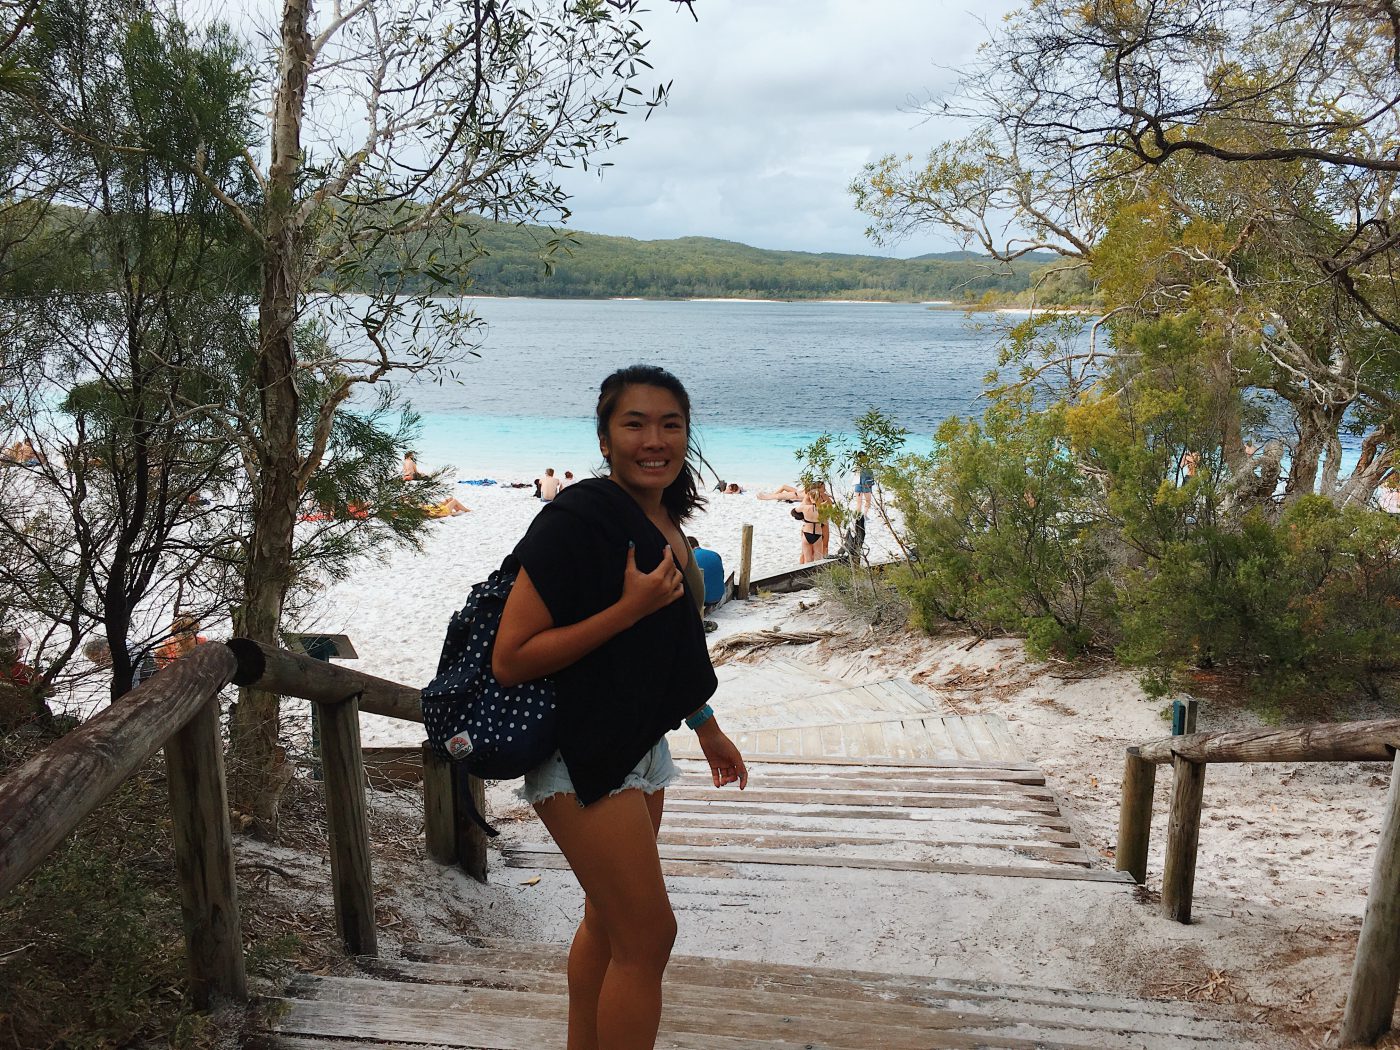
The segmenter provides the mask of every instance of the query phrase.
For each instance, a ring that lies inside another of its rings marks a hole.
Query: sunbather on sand
[[[803,489],[786,483],[769,492],[759,492],[756,497],[761,500],[777,500],[787,502],[800,502],[803,498]]]

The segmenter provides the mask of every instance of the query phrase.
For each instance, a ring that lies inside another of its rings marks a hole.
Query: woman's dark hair
[[[699,492],[696,469],[692,467],[691,460],[704,461],[694,440],[691,424],[691,405],[688,393],[679,379],[667,370],[652,365],[634,365],[614,371],[602,382],[596,409],[596,429],[600,441],[607,442],[608,427],[622,393],[626,387],[636,385],[652,386],[666,390],[676,398],[685,420],[687,436],[687,458],[677,478],[662,492],[662,505],[675,522],[683,522],[708,502]]]

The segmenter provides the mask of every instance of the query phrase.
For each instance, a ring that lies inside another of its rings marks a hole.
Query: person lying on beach
[[[759,492],[756,497],[761,500],[777,500],[787,502],[800,502],[803,498],[803,490],[799,487],[787,484],[783,484],[770,492]]]
[[[470,509],[454,497],[450,496],[438,503],[425,507],[427,516],[434,519],[466,513],[470,513]]]
[[[736,483],[731,482],[724,488],[724,494],[743,494],[745,490]]]

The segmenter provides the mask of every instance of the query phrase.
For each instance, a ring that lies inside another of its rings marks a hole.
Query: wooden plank
[[[662,874],[668,877],[722,878],[738,878],[740,873],[735,866],[723,863],[703,861],[679,861],[662,859]],[[571,871],[570,864],[561,854],[537,853],[525,854],[507,850],[502,855],[502,864],[506,867],[529,870],[533,869]]]
[[[679,830],[739,834],[759,832],[840,834],[839,830],[827,821],[824,814],[780,816],[746,814],[741,817],[695,813],[672,814],[669,810],[663,828],[673,827]],[[877,826],[864,829],[861,833],[881,837],[893,842],[941,842],[949,844],[964,844],[945,836],[956,833],[949,828],[953,821],[872,820],[867,823]],[[1005,829],[1000,838],[968,841],[968,845],[983,841],[989,844],[1006,846],[1042,844],[1081,848],[1079,838],[1072,833],[1049,830],[1037,825],[1004,822],[993,826]],[[1020,834],[1013,832],[1012,828],[1022,829]]]
[[[414,1006],[281,999],[270,1003],[278,1015],[272,1026],[277,1033],[332,1037],[337,1035],[477,1050],[538,1050],[542,1046],[564,1046],[566,1022],[552,1013],[548,1018],[491,1015],[480,1017],[463,1009],[425,1009]],[[660,1050],[787,1050],[798,1047],[867,1049],[875,1045],[887,1050],[974,1050],[988,1046],[985,1037],[927,1028],[909,1029],[823,1019],[803,1026],[800,1019],[729,1010],[713,1003],[691,1011],[666,1011],[656,1046]],[[1048,1050],[1066,1045],[997,1035],[995,1045],[1010,1050]],[[545,996],[552,1011],[567,1008],[564,999]],[[716,1030],[723,1023],[731,1032]]]
[[[1042,860],[1091,867],[1095,860],[1080,847],[1043,846],[1025,843],[961,840],[951,841],[885,836],[857,835],[836,835],[813,832],[781,832],[679,829],[663,828],[658,836],[658,842],[668,845],[697,847],[740,846],[758,849],[827,849],[840,846],[916,846],[963,850],[977,849],[995,853],[1010,853]]]
[[[783,756],[798,757],[802,756],[801,735],[799,730],[791,729],[780,730],[779,736],[781,744],[781,752]]]
[[[945,815],[936,807],[928,807],[915,811],[896,808],[833,807],[820,810],[820,816],[829,819],[900,819],[930,822],[941,820],[993,825],[1038,825],[1064,831],[1071,830],[1069,824],[1057,811],[1050,813],[1027,812],[1007,813],[998,817],[985,816],[985,810],[974,810],[971,814],[959,808]],[[792,812],[769,808],[758,803],[740,804],[683,800],[673,800],[668,797],[666,807],[668,813],[748,814],[756,813],[781,814]]]
[[[944,716],[943,723],[958,755],[964,758],[984,761],[993,759],[980,754],[975,743],[968,732],[963,719],[957,716]]]
[[[1140,999],[1100,992],[958,978],[897,974],[742,959],[675,955],[667,966],[667,982],[710,989],[711,1002],[724,997],[719,992],[735,988],[778,988],[834,1001],[868,1001],[917,1004],[952,997],[962,1001],[1013,1001],[1020,1007],[1038,1006],[1073,1009],[1082,1015],[1118,1012],[1127,1016],[1108,1019],[1105,1025],[1093,1024],[1091,1016],[1083,1018],[1093,1026],[1139,1030],[1138,1020],[1153,1017],[1210,1022],[1214,1034],[1224,1036],[1241,1027],[1231,1021],[1239,1015],[1230,1008],[1210,1004]],[[525,974],[565,974],[569,946],[533,944],[491,937],[471,936],[447,945],[405,945],[406,960],[364,960],[370,972],[405,966],[408,979],[476,983],[510,979]]]
[[[718,850],[700,847],[660,846],[658,851],[663,861],[696,861],[737,865],[760,864],[768,866],[842,868],[930,873],[1066,879],[1132,884],[1132,877],[1124,872],[1074,868],[1053,868],[1041,866],[985,865],[918,861],[902,858],[871,858],[848,856],[839,857],[779,850]],[[556,857],[565,860],[548,846],[508,847],[504,854],[509,859]]]
[[[1282,729],[1275,728],[1217,733],[1199,733],[1162,739],[1140,746],[1139,753],[1143,759],[1159,764],[1170,762],[1175,754],[1196,762],[1390,761],[1400,739],[1400,718],[1331,724],[1318,724]]]
[[[902,721],[881,722],[881,729],[884,737],[886,753],[890,755],[897,761],[911,762],[922,761],[915,756],[908,745]]]
[[[378,678],[353,669],[243,638],[233,638],[227,644],[237,661],[237,670],[233,678],[235,684],[331,705],[344,702],[354,696],[361,711],[422,723],[421,688]]]
[[[1022,762],[990,761],[954,758],[926,760],[899,760],[889,756],[882,757],[877,764],[865,759],[817,758],[802,758],[786,753],[765,753],[756,750],[745,755],[746,760],[752,763],[801,764],[817,766],[854,766],[874,768],[887,767],[906,767],[931,770],[946,769],[985,769],[1014,772],[1041,773],[1039,767],[1033,764]],[[798,731],[792,730],[779,730],[780,736],[785,733]]]
[[[823,1036],[849,1043],[860,1025],[879,1047],[926,1045],[907,1042],[926,1032],[1000,1029],[1016,1023],[1012,1008],[992,1013],[946,1008],[936,1004],[888,1003],[858,998],[813,996],[782,988],[742,987],[728,988],[721,1002],[717,1002],[711,987],[668,982],[662,1032],[709,1031],[732,1035],[738,1024],[770,1030],[774,1016],[782,1020],[781,1036],[789,1040],[793,1034],[814,1032],[813,1022],[822,1022]],[[376,1001],[428,1010],[460,1010],[482,1015],[555,1019],[568,990],[563,975],[551,973],[526,974],[503,989],[484,981],[465,986],[440,983],[374,981],[364,978],[300,976],[292,986],[296,997],[308,1001],[350,1003]]]
[[[934,760],[942,762],[956,762],[958,758],[957,750],[943,723],[942,715],[925,715],[920,720],[925,732],[933,743],[934,749]]]
[[[1007,722],[1001,715],[991,714],[984,716],[984,720],[993,737],[998,743],[1000,750],[998,757],[1011,761],[1023,761],[1022,754],[1018,746]]]
[[[827,725],[820,730],[824,755],[832,757],[853,757],[846,754],[844,750],[844,740],[841,725]]]
[[[982,714],[963,716],[963,723],[978,750],[978,757],[987,760],[993,760],[1003,757],[1000,747],[992,736],[986,725]]]
[[[667,789],[667,799],[728,801],[732,796],[749,803],[774,803],[799,805],[886,806],[917,809],[923,808],[992,809],[1044,813],[1058,813],[1057,807],[1051,802],[1023,798],[968,795],[946,795],[867,791],[833,791],[813,792],[764,788],[751,784],[744,792],[708,787],[674,786]]]
[[[866,722],[859,727],[862,738],[862,755],[869,757],[880,757],[886,754],[885,744],[883,734],[878,726]]]
[[[453,816],[453,795],[452,772],[448,760],[440,757],[425,740],[420,747],[423,776],[424,824],[425,848],[430,858],[442,865],[453,864],[457,858]]]
[[[836,780],[820,777],[772,777],[750,769],[750,790],[778,788],[783,790],[844,791],[858,790],[888,792],[976,795],[984,795],[990,798],[1032,798],[1052,802],[1053,794],[1047,787],[1009,783],[1004,781],[942,778],[923,780],[904,778],[897,780],[867,780],[860,778],[843,778]],[[682,787],[702,787],[709,782],[708,777],[697,772],[686,773],[667,790],[673,792]]]
[[[909,785],[935,783],[975,783],[995,790],[1002,787],[1036,789],[1046,791],[1044,775],[1038,773],[981,769],[952,768],[922,769],[907,767],[883,767],[828,766],[824,763],[814,765],[809,769],[758,762],[749,762],[750,773],[772,783],[786,784],[805,779],[819,779],[820,783],[843,785],[877,783],[884,785],[894,782]],[[709,769],[694,761],[678,763],[684,776],[704,776]]]
[[[825,755],[825,750],[821,737],[820,729],[813,726],[804,726],[798,731],[800,738],[800,753],[810,757],[819,758]]]

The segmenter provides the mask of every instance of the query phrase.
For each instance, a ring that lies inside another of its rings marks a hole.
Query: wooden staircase
[[[671,743],[684,777],[668,789],[659,851],[674,893],[805,879],[801,894],[838,893],[834,869],[864,869],[885,880],[974,876],[1097,882],[1105,893],[1129,892],[1130,876],[1113,870],[1079,840],[1042,772],[1021,755],[1000,717],[950,715],[927,691],[900,680],[854,685],[772,659],[752,669],[721,668],[723,723],[750,763],[748,790],[714,790],[692,734],[675,734]],[[941,1048],[1148,1050],[1278,1050],[1280,1039],[1262,1035],[1228,1008],[1171,1003],[1055,988],[677,955],[666,971],[666,1009],[657,1046],[677,1050],[935,1050]],[[565,1046],[567,1002],[564,947],[474,938],[470,945],[423,949],[403,960],[358,959],[354,976],[299,976],[269,1012],[268,1027],[253,1045],[268,1050],[368,1050],[374,1048],[541,1050]],[[568,866],[537,822],[513,828],[500,854],[506,867],[542,871]]]
[[[657,1047],[669,1050],[936,1050],[943,1048],[1001,1048],[1011,1050],[1247,1050],[1271,1045],[1227,1010],[1056,989],[693,957],[674,957],[666,973],[666,1005]],[[490,940],[473,947],[440,948],[410,960],[360,959],[354,977],[298,976],[284,998],[274,1001],[269,1031],[252,1044],[258,1050],[363,1050],[449,1048],[456,1050],[551,1050],[565,1046],[567,1001],[564,948]]]

